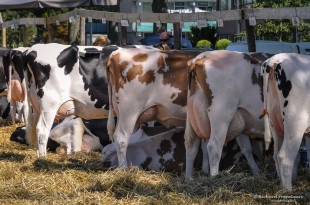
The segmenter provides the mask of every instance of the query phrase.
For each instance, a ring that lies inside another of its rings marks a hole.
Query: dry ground
[[[9,141],[10,136],[17,126],[2,122],[0,129],[0,204],[21,204],[25,205],[46,204],[119,204],[174,204],[178,205],[185,204],[310,204],[310,173],[304,168],[299,168],[299,176],[291,194],[279,188],[279,182],[276,178],[274,164],[270,157],[259,164],[263,172],[260,176],[253,177],[245,161],[230,170],[222,173],[216,177],[207,177],[195,172],[195,180],[189,183],[184,183],[184,174],[144,171],[133,168],[126,170],[109,170],[102,168],[100,163],[101,153],[95,153],[87,154],[79,153],[69,156],[58,156],[49,152],[47,159],[37,159],[35,149]]]

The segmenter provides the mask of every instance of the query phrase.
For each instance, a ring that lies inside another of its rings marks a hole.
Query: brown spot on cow
[[[159,69],[164,69],[165,67],[165,60],[163,56],[161,55],[160,55],[157,61],[157,65]]]
[[[132,65],[134,66],[130,69],[129,70],[127,74],[127,78],[128,82],[129,82],[135,78],[137,77],[135,76],[141,75],[143,71],[142,70],[142,65],[140,64],[136,65]]]
[[[147,71],[144,75],[140,75],[139,78],[138,78],[141,83],[145,83],[148,84],[155,81],[155,74],[153,70],[151,70]]]
[[[120,55],[119,53],[110,57],[108,61],[107,69],[107,73],[108,79],[111,83],[111,84],[115,85],[115,92],[118,92],[120,88],[123,88],[123,86],[126,82],[127,81],[125,76],[122,75],[123,71],[127,68],[128,64],[128,62],[122,62],[120,65]],[[111,69],[112,68],[114,69]],[[117,72],[114,72],[115,71]]]
[[[182,91],[171,96],[171,98],[174,98],[176,94],[177,96],[173,101],[174,104],[177,104],[182,106],[186,106],[187,102],[187,85],[188,80],[187,75],[187,62],[191,59],[195,57],[198,53],[195,52],[187,53],[180,51],[174,51],[170,52],[164,53],[169,56],[165,59],[161,56],[158,60],[158,65],[159,69],[158,72],[159,74],[163,74],[163,84],[169,84],[173,87],[177,88],[181,90]],[[165,63],[166,62],[167,67],[166,69]],[[162,61],[165,60],[165,62]]]
[[[206,61],[209,60],[205,57],[203,57],[195,62],[192,69],[195,73],[196,75],[196,79],[198,83],[202,89],[204,94],[207,98],[206,100],[209,106],[213,105],[212,104],[212,100],[213,98],[212,94],[212,90],[211,90],[209,85],[206,81],[207,77],[207,74],[205,70]]]
[[[133,60],[136,62],[145,62],[147,60],[148,56],[149,55],[145,54],[140,53],[138,54],[134,56],[133,55]]]

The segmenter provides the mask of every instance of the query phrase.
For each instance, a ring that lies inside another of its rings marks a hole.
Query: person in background
[[[167,32],[163,32],[160,34],[160,38],[159,38],[160,40],[159,45],[158,43],[156,47],[163,50],[169,50],[174,49],[174,47],[172,43],[170,41],[170,37],[168,33]]]
[[[110,45],[110,41],[107,37],[103,36],[98,36],[95,40],[93,44],[93,46],[105,46]]]

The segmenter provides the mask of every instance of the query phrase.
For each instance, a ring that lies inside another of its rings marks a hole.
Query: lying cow
[[[26,81],[24,73],[25,69],[25,65],[21,65],[23,62],[23,52],[27,51],[28,48],[24,47],[18,47],[20,48],[15,48],[4,53],[3,58],[4,74],[5,72],[6,81],[8,85],[8,90],[7,97],[11,107],[10,109],[11,117],[13,124],[17,123],[15,119],[16,113],[18,116],[17,118],[19,122],[23,122],[27,123],[28,113],[30,108],[28,103],[27,94]]]
[[[184,128],[166,128],[162,126],[150,127],[144,126],[131,136],[129,142],[127,152],[127,159],[129,164],[133,166],[137,166],[142,169],[156,171],[181,172],[185,170],[186,155],[184,141]],[[224,147],[220,167],[221,170],[226,169],[239,162],[242,155],[238,146],[235,141],[231,141]],[[105,167],[118,167],[119,165],[117,155],[116,144],[115,142],[104,147],[102,152],[103,154],[102,162]],[[201,169],[202,161],[202,152],[200,150],[195,160],[195,168],[199,170]]]
[[[257,138],[264,138],[264,124],[269,124],[258,118],[260,113],[263,108],[262,83],[260,76],[260,68],[261,62],[271,56],[260,54],[248,54],[239,52],[225,51],[214,51],[201,53],[189,63],[189,86],[188,111],[185,135],[186,153],[186,180],[191,179],[193,170],[193,164],[202,138],[205,142],[203,146],[204,153],[203,172],[208,173],[213,176],[218,174],[221,156],[224,143],[237,137],[237,141],[251,168],[254,174],[258,174],[259,170],[253,158],[251,145],[248,137]]]
[[[47,150],[54,151],[58,154],[70,154],[81,151],[87,153],[93,151],[101,151],[104,146],[111,143],[108,136],[106,127],[107,123],[107,119],[91,120],[82,120],[81,118],[73,116],[69,116],[60,123],[55,123],[50,133],[47,145]],[[23,144],[27,144],[25,136],[26,128],[24,125],[23,127],[19,127],[12,133],[11,137],[11,141],[16,141]]]
[[[307,155],[310,160],[310,140],[309,136],[310,130],[310,107],[309,109],[310,100],[309,93],[310,87],[309,83],[310,71],[309,67],[310,63],[310,57],[305,55],[293,54],[277,54],[263,63],[261,69],[264,79],[264,90],[265,108],[267,112],[266,118],[270,119],[270,125],[274,142],[274,158],[279,178],[282,186],[288,190],[292,190],[292,182],[297,176],[297,163],[296,159],[302,139],[305,133],[305,138],[307,149]]]

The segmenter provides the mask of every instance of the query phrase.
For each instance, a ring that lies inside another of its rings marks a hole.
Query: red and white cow
[[[55,118],[63,118],[69,115],[75,115],[85,119],[94,119],[107,118],[108,114],[109,102],[107,88],[107,84],[105,63],[110,53],[118,47],[110,47],[105,49],[101,47],[88,46],[74,46],[51,43],[52,44],[36,44],[29,48],[26,54],[25,59],[27,66],[29,98],[34,111],[31,119],[27,125],[27,139],[31,138],[33,143],[37,140],[38,145],[37,150],[37,156],[46,156],[46,147],[49,134]]]
[[[270,126],[274,142],[274,158],[279,178],[282,186],[288,190],[292,190],[292,182],[297,176],[297,157],[302,139],[305,132],[308,158],[310,160],[310,138],[308,137],[310,132],[310,92],[309,94],[310,86],[309,82],[310,76],[310,71],[309,67],[310,63],[310,56],[295,54],[283,54],[285,53],[275,55],[263,63],[261,69],[264,81],[264,89],[265,109],[267,110],[268,116],[265,117],[270,119]]]
[[[115,139],[117,147],[118,159],[120,167],[128,167],[126,156],[127,147],[130,137],[139,124],[150,121],[156,120],[167,127],[172,126],[185,126],[186,116],[187,80],[187,61],[196,56],[197,52],[167,51],[163,51],[151,49],[139,49],[135,48],[127,49],[123,48],[113,52],[109,57],[107,70],[109,83],[109,94],[110,104],[112,108],[109,112],[108,129],[110,137]],[[117,116],[117,124],[115,128],[113,110]]]
[[[29,110],[29,106],[27,97],[28,97],[26,85],[26,81],[23,68],[25,67],[20,65],[22,61],[22,57],[23,53],[27,51],[29,47],[18,47],[20,48],[15,48],[4,53],[3,58],[3,62],[5,75],[8,86],[8,90],[7,97],[10,104],[10,110],[11,118],[14,125],[16,121],[16,113],[18,121],[27,123],[27,119]]]
[[[218,174],[220,160],[224,143],[232,139],[237,137],[237,141],[251,168],[254,173],[258,173],[259,169],[256,164],[253,158],[251,145],[248,136],[254,138],[264,138],[264,124],[268,125],[267,121],[259,120],[259,115],[263,107],[263,95],[262,80],[260,74],[260,68],[261,62],[271,56],[257,53],[253,54],[221,50],[221,51],[204,52],[189,62],[189,86],[188,109],[187,121],[185,134],[186,154],[186,180],[191,179],[193,170],[193,163],[202,139],[204,142],[202,146],[204,151],[203,172],[209,173],[213,176]]]

